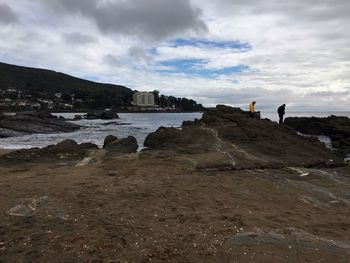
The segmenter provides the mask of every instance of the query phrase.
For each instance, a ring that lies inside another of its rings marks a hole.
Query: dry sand
[[[1,156],[10,152],[14,150],[5,149],[1,149],[0,147],[0,156]]]
[[[139,153],[109,158],[103,162],[99,161],[78,167],[70,166],[63,160],[56,160],[50,163],[22,164],[1,167],[0,187],[1,191],[0,208],[0,262],[201,262],[350,262],[350,167],[332,170],[324,169],[289,168],[273,170],[213,171],[195,171],[169,159],[146,153]]]

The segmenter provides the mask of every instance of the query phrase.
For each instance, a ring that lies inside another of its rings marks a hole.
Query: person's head
[[[281,105],[284,107],[286,107],[286,104]]]
[[[257,103],[254,101],[251,103],[254,105]]]

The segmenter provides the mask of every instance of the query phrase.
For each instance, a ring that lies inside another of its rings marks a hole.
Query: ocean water
[[[36,134],[0,139],[0,148],[7,149],[17,149],[39,147],[43,147],[60,142],[66,139],[72,139],[79,143],[88,142],[92,142],[102,147],[104,139],[107,135],[114,135],[119,138],[123,138],[129,136],[133,136],[138,140],[138,144],[142,149],[145,138],[148,134],[155,131],[161,126],[168,127],[181,127],[182,122],[186,120],[193,120],[196,118],[201,118],[202,113],[122,113],[118,114],[120,118],[116,120],[83,120],[75,121],[73,122],[82,126],[82,127],[79,131],[68,133],[42,134]],[[60,113],[55,115],[71,119],[78,113]]]
[[[73,122],[82,126],[81,130],[75,132],[69,133],[41,134],[35,134],[9,138],[0,139],[0,148],[9,149],[17,149],[39,147],[44,147],[48,145],[55,144],[66,139],[73,139],[79,143],[88,142],[92,142],[102,147],[104,139],[107,135],[114,135],[120,138],[130,136],[134,136],[137,140],[140,147],[142,148],[145,139],[148,134],[155,131],[161,126],[168,127],[180,127],[183,121],[188,120],[193,120],[196,118],[201,118],[202,113],[119,113],[120,119],[114,120],[81,120]],[[309,117],[313,116],[318,117],[324,117],[332,115],[350,117],[350,112],[287,112],[286,117]],[[274,112],[262,112],[262,118],[268,118],[274,121],[278,121],[278,115]],[[62,113],[56,115],[68,118],[73,118],[76,113]]]

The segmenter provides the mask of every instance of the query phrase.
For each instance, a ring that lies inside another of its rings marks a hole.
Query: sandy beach
[[[96,262],[113,260],[123,262],[251,262],[344,261],[350,258],[350,246],[349,201],[348,190],[350,186],[349,167],[334,170],[302,169],[255,170],[216,172],[194,172],[178,164],[146,154],[132,154],[112,158],[105,162],[78,167],[68,166],[63,162],[42,163],[34,166],[22,165],[11,167],[1,167],[2,173],[0,180],[1,193],[0,256],[4,261],[49,261],[56,257],[63,261],[92,261]],[[300,173],[308,173],[302,178]]]

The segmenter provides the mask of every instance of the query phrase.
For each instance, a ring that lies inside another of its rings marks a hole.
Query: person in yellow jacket
[[[254,101],[252,102],[251,102],[249,107],[250,115],[253,119],[255,116],[255,106],[256,102]]]

